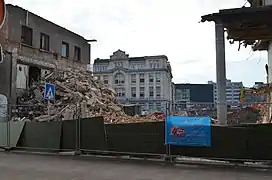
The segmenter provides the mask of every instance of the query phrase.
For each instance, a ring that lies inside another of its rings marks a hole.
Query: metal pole
[[[217,118],[218,120],[220,125],[226,125],[227,123],[227,113],[226,94],[226,76],[225,57],[225,42],[224,29],[223,25],[216,22],[215,25],[216,46],[216,76],[217,84],[216,82],[217,90]]]
[[[76,153],[80,153],[81,149],[81,108],[79,108],[78,124],[78,139],[77,137],[78,143],[78,147],[77,151],[79,151]]]
[[[77,103],[76,112],[76,122],[75,120],[76,126],[75,125],[76,130],[76,151],[75,149],[76,155],[79,151],[79,108]]]
[[[11,148],[10,137],[10,132],[11,132],[10,128],[11,126],[10,125],[11,113],[8,114],[9,117],[7,119],[7,148],[10,149]],[[8,106],[12,106],[9,104],[8,102]],[[8,107],[9,110],[11,107]]]
[[[11,135],[10,123],[12,119],[12,115],[13,101],[13,93],[12,95],[13,89],[12,91],[13,87],[13,84],[12,86],[13,80],[13,56],[14,55],[10,54],[10,83],[9,81],[10,85],[9,95],[8,108],[8,116],[9,116],[7,120],[7,137],[8,143],[7,141],[8,147],[8,148],[12,148],[11,147],[10,139]],[[7,53],[7,51],[5,55],[9,54]]]
[[[268,90],[268,92],[267,97],[268,95],[267,100],[267,104],[268,102],[267,107],[267,123],[271,123],[271,94],[270,90]],[[267,73],[267,85],[270,86],[269,83],[269,77]],[[269,89],[271,88],[267,88]]]
[[[52,115],[50,113],[50,107],[51,109],[50,104],[50,100],[48,100],[48,116]]]
[[[167,102],[166,106],[165,121],[165,138],[167,138],[167,133],[166,135],[167,131],[167,118],[169,115],[169,106]],[[170,145],[168,144],[166,144],[167,148],[166,146],[167,156],[170,157],[171,156],[170,147]]]

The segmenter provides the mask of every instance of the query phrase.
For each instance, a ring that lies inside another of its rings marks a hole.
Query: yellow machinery
[[[240,102],[243,103],[244,103],[245,95],[249,94],[264,95],[269,95],[270,92],[272,92],[272,85],[270,84],[264,84],[263,86],[257,89],[246,89],[242,88],[240,92]]]

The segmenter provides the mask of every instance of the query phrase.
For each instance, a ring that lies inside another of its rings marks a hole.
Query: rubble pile
[[[18,99],[18,106],[13,114],[13,121],[43,121],[66,120],[70,120],[79,118],[85,118],[103,116],[105,120],[105,123],[122,123],[150,121],[159,121],[163,119],[155,115],[151,115],[143,117],[137,116],[132,117],[125,114],[121,105],[117,101],[114,90],[105,86],[102,82],[96,79],[89,73],[71,69],[68,71],[56,71],[46,76],[41,82],[33,84],[28,91],[21,95]],[[55,84],[56,90],[55,100],[48,107],[47,102],[43,99],[44,85],[47,82]]]
[[[268,119],[268,109],[267,105],[260,107],[259,112],[259,116],[260,114],[258,121],[258,123],[271,123],[271,120]]]
[[[228,112],[228,123],[231,124],[236,124],[259,123],[267,123],[267,107],[266,105],[264,106],[255,106],[242,108],[237,110]]]

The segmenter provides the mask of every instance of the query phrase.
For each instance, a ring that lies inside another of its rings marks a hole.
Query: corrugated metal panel
[[[8,139],[7,133],[8,127],[7,123],[3,122],[0,122],[0,147],[7,147],[8,145],[8,141],[7,137]]]
[[[17,75],[16,84],[16,88],[21,89],[26,89],[28,84],[28,82],[29,68],[27,65],[17,64]]]

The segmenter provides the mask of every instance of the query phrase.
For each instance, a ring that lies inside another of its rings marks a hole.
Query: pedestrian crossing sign
[[[45,86],[44,99],[47,100],[54,100],[55,98],[55,85],[50,83],[46,83]]]

